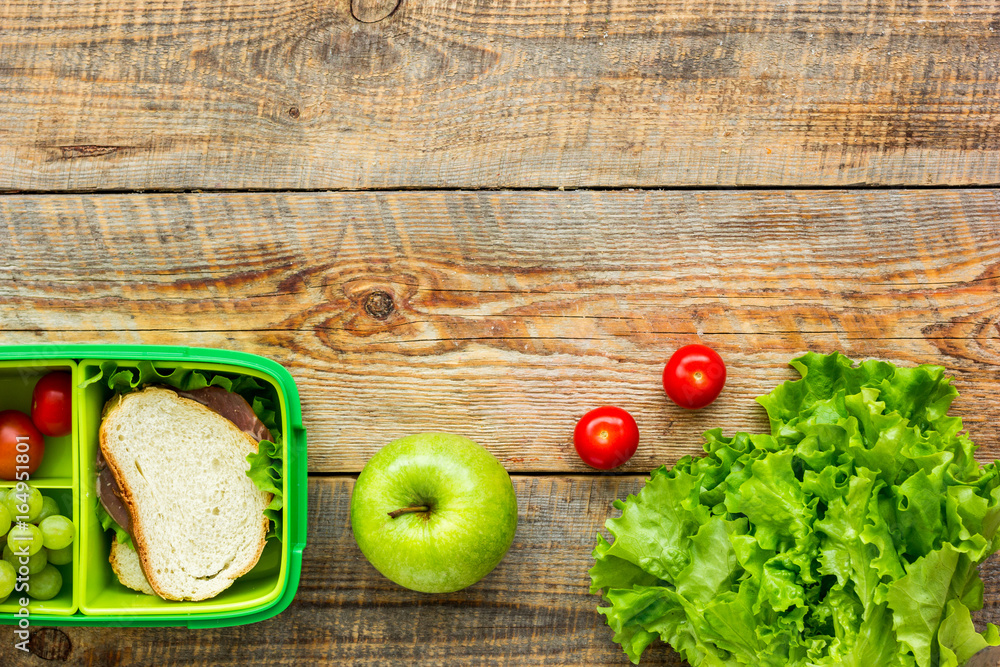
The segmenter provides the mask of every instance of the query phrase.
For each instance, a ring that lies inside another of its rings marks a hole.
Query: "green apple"
[[[355,538],[363,554],[378,571],[401,586],[421,592],[438,593],[457,591],[477,582],[496,567],[511,546],[517,525],[517,501],[509,475],[500,463],[487,450],[468,438],[446,433],[421,433],[401,438],[385,446],[368,462],[357,480],[351,500],[351,523]]]

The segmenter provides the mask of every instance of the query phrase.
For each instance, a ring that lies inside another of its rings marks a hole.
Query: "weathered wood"
[[[405,0],[385,20],[377,20],[391,0],[163,0],[152,4],[117,0],[86,4],[48,0],[8,0],[0,7],[0,189],[26,190],[611,186],[718,185],[997,184],[1000,152],[996,3],[992,2],[897,2],[755,1],[571,3],[565,0]]]
[[[612,639],[612,633],[596,610],[599,598],[589,594],[589,570],[595,535],[611,512],[611,500],[636,492],[644,481],[636,477],[564,477],[560,478],[514,478],[519,504],[519,528],[512,548],[496,570],[474,586],[454,594],[428,595],[407,591],[381,576],[362,556],[349,529],[349,499],[354,480],[339,478],[313,478],[310,483],[309,538],[298,596],[289,609],[272,620],[243,627],[193,631],[185,630],[106,628],[62,628],[73,646],[65,665],[112,667],[116,665],[186,665],[190,667],[241,667],[250,664],[298,667],[305,665],[628,665],[628,661]],[[681,665],[680,659],[667,646],[651,648],[642,664]],[[0,665],[19,664],[11,641],[0,641]]]
[[[396,10],[399,5],[400,0],[352,0],[351,5],[352,16],[359,21],[367,23],[373,23],[386,19]]]
[[[0,343],[80,342],[185,344],[240,349],[270,356],[289,367],[302,393],[311,472],[357,472],[382,445],[404,434],[424,430],[459,431],[486,445],[513,471],[590,471],[576,456],[571,439],[574,422],[589,408],[613,403],[632,411],[643,434],[638,453],[624,470],[639,473],[699,450],[702,430],[720,425],[725,431],[766,429],[763,410],[752,399],[794,375],[786,361],[807,350],[842,351],[855,358],[878,357],[905,364],[939,363],[955,376],[961,395],[955,405],[986,459],[1000,458],[1000,304],[996,299],[1000,281],[1000,193],[988,191],[795,192],[353,193],[316,195],[215,194],[0,197],[0,305],[5,313]],[[668,403],[660,385],[662,367],[673,348],[699,339],[719,349],[730,367],[727,388],[715,405],[688,413]]]
[[[1000,663],[1000,647],[992,647],[983,650],[976,654],[964,667],[997,667]]]
[[[250,663],[280,666],[321,665],[629,665],[628,661],[612,639],[612,632],[596,612],[598,597],[589,594],[589,570],[595,535],[613,511],[611,501],[639,491],[645,477],[514,477],[519,505],[519,528],[512,548],[496,570],[474,586],[454,594],[424,595],[402,589],[380,575],[362,556],[350,532],[349,501],[354,480],[334,477],[310,479],[309,536],[299,593],[289,609],[275,618],[258,624],[214,630],[182,630],[114,628],[63,628],[71,646],[65,665],[112,667],[116,665],[186,665],[190,667],[242,667]],[[974,616],[978,624],[1000,622],[1000,569],[992,558],[981,569],[985,584],[985,607]],[[669,647],[657,642],[643,656],[642,665],[685,665]],[[0,642],[0,664],[17,664],[12,641]]]

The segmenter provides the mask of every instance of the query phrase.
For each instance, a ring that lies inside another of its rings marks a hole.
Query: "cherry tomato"
[[[71,400],[72,391],[70,372],[56,371],[43,376],[37,383],[33,392],[31,412],[31,418],[38,430],[46,436],[60,436],[68,434],[71,430],[72,423]]]
[[[663,386],[670,399],[682,408],[695,409],[705,407],[714,401],[723,389],[726,379],[726,367],[718,353],[706,346],[698,344],[692,344],[680,348],[671,356],[663,372]]]
[[[627,462],[636,451],[639,439],[639,432],[636,422],[628,412],[620,408],[611,406],[603,406],[590,411],[581,418],[574,431],[574,442],[576,450],[583,461],[592,467],[603,470],[609,470]]]
[[[33,474],[40,464],[44,455],[44,438],[26,414],[15,410],[0,411],[0,479],[11,481],[16,480],[18,472]],[[19,470],[17,466],[26,466]],[[22,479],[26,478],[22,473]]]

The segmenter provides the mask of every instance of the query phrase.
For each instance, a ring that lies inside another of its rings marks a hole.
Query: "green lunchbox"
[[[272,360],[235,351],[169,346],[79,345],[0,346],[0,410],[15,409],[30,414],[32,390],[40,377],[53,370],[71,371],[73,379],[73,430],[68,436],[45,438],[45,455],[28,483],[56,501],[63,513],[77,526],[73,563],[57,566],[64,579],[59,595],[47,601],[31,600],[27,610],[30,625],[181,626],[192,628],[222,627],[257,622],[277,615],[289,605],[297,590],[306,535],[307,478],[306,438],[296,384],[286,369]],[[87,382],[101,372],[101,363],[115,361],[119,368],[135,368],[139,362],[151,362],[160,373],[189,369],[228,377],[249,376],[274,389],[279,403],[274,419],[282,432],[283,476],[282,540],[269,539],[256,567],[215,598],[198,602],[169,601],[132,591],[119,583],[108,560],[112,535],[103,530],[96,513],[96,458],[101,411],[112,392],[104,382]],[[0,624],[17,624],[24,616],[18,599],[24,595],[15,591],[0,606]],[[0,491],[10,489],[16,483],[0,481]]]

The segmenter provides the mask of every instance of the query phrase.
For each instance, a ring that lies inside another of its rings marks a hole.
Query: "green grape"
[[[44,519],[38,526],[41,532],[43,539],[43,546],[50,549],[62,549],[72,544],[75,536],[75,528],[72,522],[67,517],[60,515],[55,515]]]
[[[15,554],[20,554],[24,546],[27,546],[28,555],[33,555],[39,551],[43,546],[43,537],[39,528],[33,524],[17,523],[10,530],[7,535],[7,543]]]
[[[33,487],[28,487],[28,501],[27,499],[28,510],[27,521],[36,524],[44,506],[44,497],[39,490]],[[21,500],[23,505],[23,494],[20,494],[22,496]]]
[[[48,550],[44,548],[33,555],[27,557],[27,566],[29,575],[35,574],[43,569],[48,563]],[[17,571],[22,564],[20,561],[20,556],[15,555],[9,546],[5,546],[3,550],[3,560],[12,564]]]
[[[28,583],[28,592],[31,597],[40,600],[48,600],[56,596],[59,592],[62,586],[62,575],[58,569],[51,565],[47,565],[44,569],[31,577]]]
[[[47,555],[49,563],[55,565],[63,565],[71,563],[73,559],[73,547],[71,545],[65,548],[57,550],[47,549],[48,555]]]
[[[11,516],[5,504],[5,503],[0,502],[0,537],[3,537],[11,527]]]
[[[11,564],[6,561],[0,561],[0,598],[7,598],[14,589],[16,582],[16,570]]]
[[[46,518],[50,516],[59,515],[61,511],[57,502],[55,499],[48,496],[43,496],[43,504],[41,512],[31,522],[38,524]]]
[[[34,487],[24,486],[22,492],[16,487],[12,488],[5,498],[4,502],[12,519],[30,522],[35,521],[41,512],[44,504],[44,499],[40,491]]]

